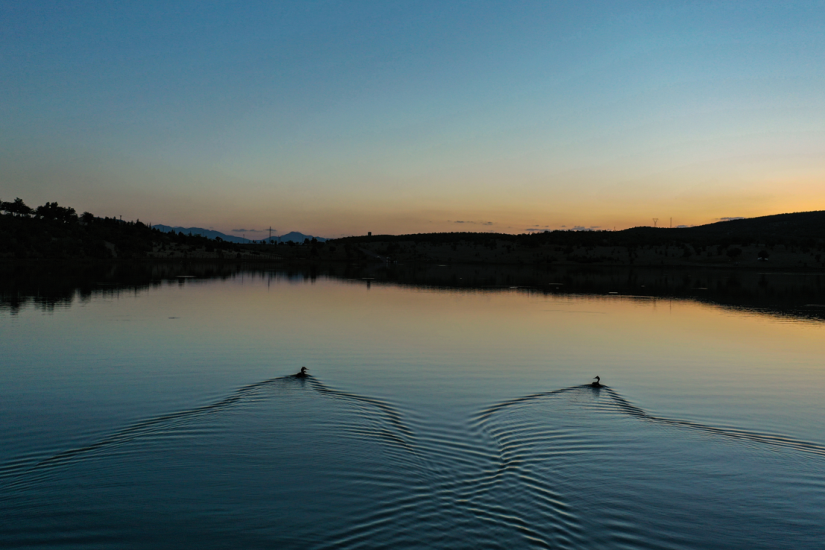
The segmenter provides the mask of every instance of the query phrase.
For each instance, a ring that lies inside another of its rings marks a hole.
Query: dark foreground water
[[[5,272],[0,293],[0,548],[822,548],[825,540],[825,337],[823,275],[770,273],[486,270],[455,267],[386,271],[343,268],[292,273],[236,267],[179,265],[76,270],[41,268]],[[597,374],[607,386],[596,390],[586,384]],[[311,370],[307,379],[291,377],[303,364]]]

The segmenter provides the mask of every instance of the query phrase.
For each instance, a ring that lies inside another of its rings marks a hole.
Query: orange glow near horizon
[[[658,227],[694,226],[717,222],[726,217],[756,217],[783,213],[825,210],[825,191],[816,196],[775,196],[766,192],[763,200],[739,200],[735,197],[714,197],[655,204],[624,204],[617,200],[611,203],[599,201],[592,205],[576,200],[567,208],[560,204],[522,206],[501,204],[498,208],[456,208],[452,210],[443,206],[436,208],[412,205],[382,205],[356,204],[349,207],[321,205],[314,208],[291,207],[274,201],[276,206],[270,207],[264,199],[255,204],[216,208],[210,204],[189,203],[183,209],[173,202],[162,204],[138,200],[129,201],[126,207],[116,200],[95,206],[81,206],[64,199],[61,204],[73,205],[80,212],[87,210],[102,216],[123,215],[124,219],[178,226],[211,228],[229,234],[241,234],[235,229],[246,229],[247,237],[255,239],[271,226],[275,235],[295,231],[331,238],[368,233],[392,235],[443,232],[489,232],[515,234],[548,230],[590,229],[609,230],[653,225],[653,217],[658,218]]]
[[[35,189],[31,192],[4,193],[3,201],[20,195],[31,206],[53,201],[101,216],[121,216],[125,219],[187,227],[205,227],[231,234],[241,234],[233,229],[246,229],[250,239],[272,226],[276,235],[296,231],[329,238],[365,234],[406,234],[440,232],[492,232],[516,234],[534,231],[581,228],[616,230],[639,226],[651,226],[655,217],[661,227],[685,225],[690,226],[712,223],[726,217],[755,217],[782,213],[825,210],[825,170],[800,174],[785,178],[773,172],[751,182],[734,185],[655,186],[640,182],[606,186],[593,182],[584,188],[555,185],[544,188],[506,187],[481,189],[475,194],[471,188],[461,197],[463,187],[456,185],[418,196],[413,193],[397,198],[386,192],[348,194],[345,190],[331,189],[327,195],[316,189],[297,189],[287,197],[274,188],[263,186],[254,193],[233,192],[214,182],[207,193],[169,187],[157,190],[126,185],[124,174],[120,174],[123,184],[112,190],[91,184],[90,193],[80,197],[70,189]]]

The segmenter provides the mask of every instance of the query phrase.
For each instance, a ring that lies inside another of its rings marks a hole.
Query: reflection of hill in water
[[[405,271],[403,267],[388,272],[385,277],[375,277],[406,285],[440,288],[479,289],[517,289],[548,294],[609,296],[613,293],[642,300],[651,298],[682,299],[792,318],[825,320],[825,273],[800,273],[741,271],[708,269],[595,268],[567,267],[540,269],[535,268],[454,266],[440,267],[429,266],[423,269]]]
[[[609,296],[614,293],[639,299],[683,299],[795,319],[825,320],[825,274],[685,269],[646,269],[614,268],[478,266],[473,265],[362,267],[337,264],[277,269],[268,266],[198,263],[155,263],[84,265],[48,264],[10,266],[0,272],[0,309],[14,313],[28,303],[46,309],[71,306],[75,301],[85,301],[94,296],[115,295],[171,284],[186,284],[205,279],[228,279],[239,275],[267,279],[312,280],[323,277],[353,281],[359,284],[392,284],[422,288],[467,291],[498,291],[516,288],[522,291],[564,295],[596,295]]]

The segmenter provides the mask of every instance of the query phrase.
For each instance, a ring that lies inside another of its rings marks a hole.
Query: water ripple
[[[53,513],[52,484],[37,485],[73,466],[84,466],[87,487],[95,487],[103,458],[108,479],[131,479],[136,472],[162,484],[166,479],[151,477],[164,458],[153,455],[159,451],[173,457],[182,448],[193,454],[170,467],[234,468],[221,453],[243,453],[244,467],[231,471],[227,497],[243,503],[250,517],[233,519],[249,533],[264,533],[247,546],[298,546],[304,548],[360,548],[364,547],[581,548],[591,547],[692,548],[715,533],[696,533],[691,514],[672,508],[676,500],[686,507],[707,505],[694,499],[691,483],[703,483],[708,476],[700,473],[713,453],[742,453],[711,446],[697,450],[678,435],[680,429],[711,435],[713,440],[737,442],[823,457],[825,446],[788,437],[656,416],[633,404],[610,387],[575,386],[519,397],[491,405],[466,418],[433,426],[403,412],[390,402],[331,387],[314,377],[286,376],[250,384],[213,403],[143,420],[91,443],[45,457],[20,456],[0,467],[0,478],[16,504],[7,508],[14,517]],[[808,516],[794,518],[791,527],[804,533],[796,539],[804,547],[818,531],[818,503],[824,482],[820,467],[801,470],[781,483],[783,489],[814,503]],[[296,514],[330,514],[322,533],[309,521],[287,533],[266,522],[276,502],[282,514],[291,505],[306,511]],[[315,494],[355,505],[339,510],[306,497]],[[89,545],[106,546],[104,526],[90,532]],[[302,454],[323,443],[326,450],[308,463]],[[324,475],[334,475],[337,493],[325,494]],[[663,497],[660,477],[674,476],[685,483],[670,483]],[[617,477],[607,485],[590,472],[605,471]],[[763,522],[776,531],[784,524],[769,515]],[[202,511],[208,526],[222,520],[212,512]],[[737,519],[734,506],[716,510]],[[759,532],[742,538],[759,546]],[[645,424],[675,429],[651,432]],[[657,462],[660,453],[669,453],[670,462]],[[245,478],[249,464],[261,471]],[[211,444],[216,437],[226,438],[223,446]],[[252,495],[263,486],[264,494],[256,500]],[[65,522],[74,522],[72,513],[66,512]],[[125,447],[140,439],[141,446]]]
[[[657,416],[649,413],[630,402],[613,389],[604,385],[600,388],[594,388],[588,384],[533,394],[504,401],[484,409],[475,415],[473,419],[473,427],[476,432],[488,421],[491,416],[507,408],[544,398],[553,397],[563,393],[580,390],[591,391],[597,395],[603,391],[612,398],[609,405],[613,410],[641,420],[663,425],[702,431],[714,435],[772,446],[787,448],[801,452],[810,453],[821,456],[825,456],[825,446],[815,443],[797,439],[777,434],[765,433],[727,427],[718,427],[687,420],[673,419]],[[500,441],[506,450],[507,437],[502,435]]]

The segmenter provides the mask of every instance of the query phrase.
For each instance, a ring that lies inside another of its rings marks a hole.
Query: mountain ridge
[[[152,227],[166,233],[172,232],[204,236],[211,239],[219,238],[225,241],[242,244],[249,244],[255,242],[262,241],[276,243],[285,243],[290,242],[303,243],[305,239],[315,239],[319,242],[326,242],[326,238],[309,235],[294,231],[278,236],[269,237],[262,239],[248,239],[244,237],[239,237],[214,230],[197,227],[170,226],[162,224],[154,224]]]

